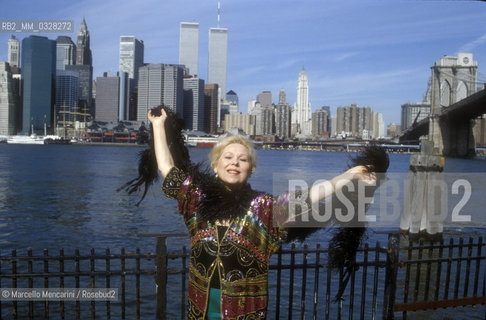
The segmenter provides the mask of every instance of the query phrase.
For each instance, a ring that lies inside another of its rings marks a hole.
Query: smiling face
[[[244,185],[247,181],[250,175],[252,166],[251,165],[251,159],[247,148],[241,144],[237,143],[232,143],[225,147],[221,155],[213,169],[221,180],[232,189],[236,189]]]

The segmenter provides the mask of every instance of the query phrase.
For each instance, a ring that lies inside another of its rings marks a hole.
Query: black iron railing
[[[386,244],[364,245],[357,255],[355,266],[341,300],[334,301],[343,271],[333,272],[327,268],[327,249],[319,245],[285,246],[272,257],[269,273],[269,319],[392,319],[397,315],[413,318],[415,311],[442,308],[485,305],[486,257],[482,238],[461,239],[431,243],[401,241],[398,233],[390,236]],[[67,253],[62,249],[54,254],[46,250],[40,255],[28,250],[24,255],[15,250],[0,254],[0,288],[118,288],[118,301],[0,301],[0,319],[35,319],[39,318],[68,319],[184,319],[186,311],[188,263],[188,251],[185,246],[179,251],[169,251],[167,240],[175,236],[180,237],[186,235],[145,235],[156,238],[155,253],[141,253],[139,248],[132,252],[121,249],[117,254],[107,249],[103,252],[96,252],[92,248],[87,255],[76,249],[73,254]],[[468,317],[473,312],[484,318],[484,308],[468,308]]]
[[[394,304],[394,311],[399,311],[403,313],[403,319],[407,319],[407,312],[412,311],[485,304],[485,284],[486,276],[484,245],[482,237],[475,239],[469,237],[466,243],[462,237],[456,240],[451,239],[447,242],[431,243],[427,244],[421,241],[417,244],[410,242],[408,246],[401,249],[404,257],[400,264],[403,282],[398,289],[397,296],[401,298]]]

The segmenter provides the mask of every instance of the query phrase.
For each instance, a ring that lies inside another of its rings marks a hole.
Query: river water
[[[135,146],[51,145],[16,145],[0,144],[0,251],[4,254],[13,249],[21,251],[31,247],[37,254],[44,248],[56,251],[60,248],[94,248],[100,251],[109,248],[114,252],[122,248],[141,248],[141,252],[152,252],[154,247],[154,239],[141,236],[150,233],[186,233],[182,218],[177,213],[175,202],[164,197],[160,191],[160,181],[150,189],[146,198],[139,207],[134,206],[140,195],[130,195],[115,190],[122,184],[136,176],[138,153],[144,148]],[[274,194],[285,186],[275,183],[282,174],[289,174],[293,177],[314,176],[320,172],[339,173],[345,170],[352,154],[331,152],[258,150],[258,168],[249,180],[253,188]],[[455,159],[446,159],[445,172],[486,172],[486,158],[478,158],[473,160]],[[390,173],[404,174],[408,172],[410,156],[406,154],[390,154]],[[462,229],[454,228],[445,232],[456,235],[485,234],[482,228]],[[192,161],[207,161],[209,149],[190,149]],[[308,241],[323,242],[327,240],[328,233],[323,231],[313,234]],[[370,232],[369,240],[384,239],[384,235]],[[174,246],[181,245],[175,241]]]

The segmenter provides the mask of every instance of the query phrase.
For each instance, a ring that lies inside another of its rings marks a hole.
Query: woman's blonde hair
[[[223,151],[227,146],[231,144],[236,143],[243,145],[248,150],[250,161],[251,168],[251,172],[255,172],[254,171],[256,167],[257,155],[253,144],[247,137],[237,134],[238,135],[228,134],[219,139],[219,140],[215,145],[211,151],[209,155],[210,164],[212,168],[216,168],[215,167],[221,156]]]

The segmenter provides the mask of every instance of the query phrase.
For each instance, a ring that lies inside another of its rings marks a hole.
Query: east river
[[[185,233],[186,229],[182,219],[177,213],[176,203],[161,194],[159,180],[149,191],[146,198],[138,208],[135,204],[141,195],[128,195],[124,192],[116,192],[117,188],[137,175],[138,153],[144,148],[133,146],[52,145],[14,145],[0,144],[0,250],[3,255],[16,248],[20,253],[30,247],[39,254],[44,248],[55,251],[61,248],[70,249],[74,248],[104,250],[109,247],[113,252],[123,248],[140,248],[142,252],[154,251],[154,239],[141,236],[152,233]],[[298,179],[305,177],[318,178],[320,173],[339,173],[345,170],[352,154],[335,152],[258,150],[258,168],[249,180],[253,188],[274,194],[283,191],[287,186],[278,182],[283,176]],[[469,160],[447,158],[444,172],[486,173],[486,157]],[[407,175],[410,162],[410,154],[390,154],[390,173]],[[476,228],[447,228],[446,234],[467,236],[472,235],[486,235],[481,225]],[[207,161],[209,149],[194,148],[190,150],[193,161]],[[324,229],[309,237],[309,242],[326,242],[328,235]],[[368,237],[369,241],[382,240],[387,236],[370,231]],[[185,240],[181,240],[172,244],[179,247]],[[484,194],[486,190],[472,190]],[[485,210],[479,205],[474,210]]]

